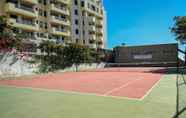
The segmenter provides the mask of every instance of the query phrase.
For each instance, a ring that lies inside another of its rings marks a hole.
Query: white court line
[[[142,98],[140,98],[140,101],[144,100],[152,91],[160,82],[163,78],[162,77],[152,86]]]
[[[127,100],[142,101],[140,99],[136,98],[123,97],[115,96],[107,96],[99,94],[89,93],[78,92],[70,91],[61,90],[51,89],[36,88],[28,87],[20,87],[9,85],[0,85],[0,87],[8,87],[22,89],[38,90],[40,91],[51,92],[63,93],[68,94],[73,94],[87,96],[85,95],[92,96],[103,97],[108,98],[112,98],[122,100]]]
[[[123,88],[133,83],[134,82],[138,81],[139,80],[143,80],[141,79],[136,79],[132,81],[130,81],[124,84],[119,87],[117,87],[111,90],[104,93],[103,95],[107,96],[108,95],[116,91],[118,91],[118,90]]]

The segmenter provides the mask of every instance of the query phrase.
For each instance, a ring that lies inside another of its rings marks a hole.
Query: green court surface
[[[170,75],[165,75],[158,85],[154,87],[148,96],[147,96],[141,101],[137,100],[121,99],[107,97],[103,97],[91,95],[84,95],[68,93],[40,90],[24,88],[20,88],[6,87],[0,86],[0,118],[171,118],[175,114],[176,110],[176,82],[175,75],[169,74]]]

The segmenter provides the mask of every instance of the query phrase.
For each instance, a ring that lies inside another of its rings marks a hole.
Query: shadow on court
[[[171,68],[167,68],[157,69],[148,71],[146,72],[156,73],[160,73],[173,74],[184,74],[182,75],[186,74],[186,68],[184,68],[184,67],[179,69],[179,70],[178,72],[176,67],[169,67]]]

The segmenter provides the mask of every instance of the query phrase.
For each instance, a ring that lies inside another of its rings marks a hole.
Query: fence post
[[[177,75],[176,80],[176,87],[177,91],[176,102],[176,113],[175,118],[179,118],[178,114],[179,112],[179,90],[178,86],[179,88],[178,84],[179,74],[178,76],[179,72],[179,47],[177,47],[177,64],[176,73],[177,73],[176,77]]]

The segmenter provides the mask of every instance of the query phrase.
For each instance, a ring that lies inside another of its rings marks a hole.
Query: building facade
[[[178,45],[173,43],[174,44],[164,44],[154,45],[136,46],[121,46],[117,47],[114,49],[114,53],[115,63],[176,63],[177,61],[177,53]]]
[[[78,43],[89,46],[89,47],[93,47],[91,42],[94,38],[97,42],[98,46],[93,48],[101,47],[99,48],[105,48],[106,36],[104,32],[106,32],[105,25],[106,18],[104,14],[105,13],[102,2],[103,1],[93,0],[40,0],[0,0],[0,15],[3,15],[7,17],[8,21],[12,26],[16,30],[21,33],[25,34],[28,40],[38,45],[42,40],[49,40],[53,41],[57,43],[65,44],[70,43]],[[93,7],[93,11],[89,10],[91,9],[86,10],[87,3],[91,2],[91,7]],[[96,21],[89,21],[92,17],[94,14]],[[93,31],[94,36],[88,34],[89,31]],[[99,12],[94,12],[94,7],[97,11],[99,7]],[[93,28],[91,25],[91,23],[96,25]],[[86,21],[84,18],[86,15]],[[76,12],[78,12],[77,17]],[[93,3],[95,6],[92,6]],[[90,11],[90,14],[87,12]],[[84,7],[82,6],[84,3]],[[99,5],[97,9],[98,3]],[[75,4],[78,3],[78,5]],[[72,12],[75,11],[75,13]],[[99,30],[99,34],[98,31],[96,31]]]
[[[103,1],[101,0],[72,0],[71,3],[71,10],[72,34],[72,38],[73,42],[79,42],[77,43],[88,45],[92,47],[93,48],[102,48],[106,47],[106,40],[107,36],[106,31],[106,13],[103,6]]]

